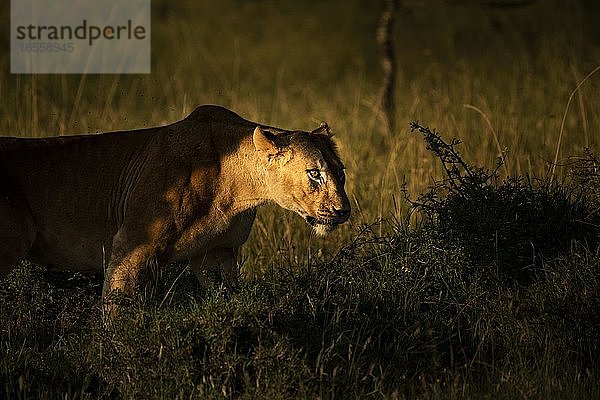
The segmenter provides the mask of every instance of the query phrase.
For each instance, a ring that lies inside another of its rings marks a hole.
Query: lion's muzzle
[[[322,211],[318,212],[316,216],[306,215],[304,217],[307,223],[311,225],[316,231],[324,234],[332,231],[339,225],[345,222],[349,219],[351,212],[350,207],[345,207],[339,210],[334,208],[330,211]]]
[[[350,206],[339,210],[334,208],[334,212],[337,218],[336,219],[336,224],[340,224],[346,222],[350,216],[351,212]]]

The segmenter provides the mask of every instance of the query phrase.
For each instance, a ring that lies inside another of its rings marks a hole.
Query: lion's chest
[[[214,216],[208,216],[197,221],[183,232],[175,244],[172,256],[172,261],[183,261],[204,253],[209,250],[216,248],[236,248],[241,246],[248,239],[256,214],[256,209],[251,209],[227,218],[222,215],[218,218]]]

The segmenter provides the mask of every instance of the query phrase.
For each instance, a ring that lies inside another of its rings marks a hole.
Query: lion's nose
[[[342,221],[342,222],[347,220],[349,218],[351,211],[349,208],[345,208],[343,209],[334,209],[334,211],[338,219]]]

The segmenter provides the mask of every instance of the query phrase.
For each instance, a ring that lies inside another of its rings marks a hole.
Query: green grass
[[[598,398],[598,275],[597,174],[593,175],[594,158],[585,156],[584,147],[600,153],[600,75],[594,74],[573,92],[586,75],[600,64],[599,8],[595,1],[538,1],[524,8],[483,8],[469,4],[403,2],[395,30],[399,67],[396,95],[398,130],[387,136],[377,113],[377,90],[380,74],[373,32],[383,5],[366,1],[190,2],[153,1],[152,40],[152,74],[146,76],[76,75],[10,75],[8,50],[0,53],[0,129],[1,135],[42,136],[140,128],[179,120],[199,104],[217,103],[231,108],[246,118],[286,128],[312,129],[325,119],[333,128],[346,166],[353,213],[351,221],[326,239],[314,238],[299,217],[274,208],[262,210],[243,253],[246,279],[239,292],[200,289],[184,266],[174,266],[110,328],[102,327],[99,305],[101,277],[76,274],[53,274],[26,264],[0,283],[0,392],[14,398],[152,397],[157,398],[288,397],[561,398]],[[492,185],[466,186],[467,198],[432,180],[444,177],[442,164],[428,153],[420,135],[410,133],[409,123],[416,120],[462,140],[461,158],[490,169],[506,148],[506,160]],[[551,183],[547,175],[557,150],[564,115],[565,121],[559,153],[559,167]],[[402,196],[405,188],[425,208],[416,209]],[[434,185],[442,198],[417,197]],[[8,5],[0,7],[0,22],[10,25]],[[8,49],[7,30],[0,32],[0,48]]]

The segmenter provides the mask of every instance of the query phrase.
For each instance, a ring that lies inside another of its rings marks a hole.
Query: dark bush
[[[551,178],[536,179],[521,177],[508,178],[500,183],[497,172],[503,161],[499,160],[497,169],[493,171],[473,167],[463,160],[456,147],[461,142],[455,139],[448,143],[436,132],[413,122],[411,129],[422,133],[428,149],[439,159],[446,174],[446,178],[435,183],[428,192],[418,197],[412,204],[422,211],[428,222],[431,233],[463,248],[468,256],[472,267],[495,265],[501,274],[520,283],[529,283],[534,275],[544,268],[544,262],[554,259],[576,243],[594,250],[598,245],[600,238],[600,212],[597,208],[598,200],[598,172],[600,165],[597,158],[590,152],[573,164],[571,178],[558,182]]]

